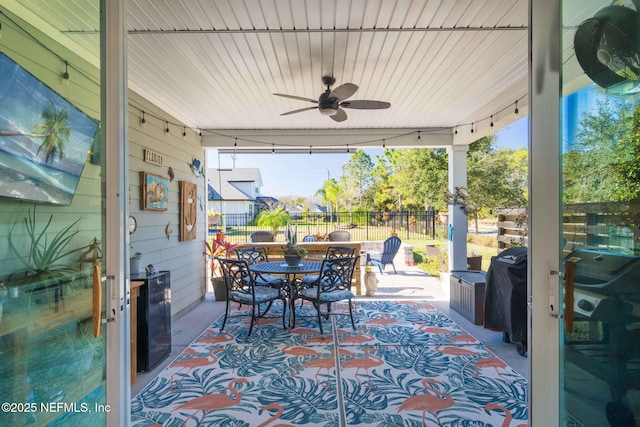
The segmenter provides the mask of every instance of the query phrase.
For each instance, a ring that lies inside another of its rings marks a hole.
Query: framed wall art
[[[197,202],[197,185],[193,183],[184,181],[179,181],[180,195],[180,218],[179,241],[184,241],[193,240],[196,238]]]
[[[150,173],[146,172],[140,172],[141,192],[141,210],[149,210],[164,211],[168,209],[168,187],[169,183],[168,178]]]

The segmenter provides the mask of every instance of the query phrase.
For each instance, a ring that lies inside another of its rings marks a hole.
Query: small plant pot
[[[227,293],[226,284],[224,278],[212,278],[211,281],[213,288],[216,301],[227,301]]]
[[[298,266],[301,262],[302,258],[298,255],[284,255],[285,262],[286,262],[289,266],[294,267]]]

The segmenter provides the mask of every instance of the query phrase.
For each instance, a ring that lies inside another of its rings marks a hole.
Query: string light
[[[519,118],[518,99],[517,101],[516,99],[515,103],[514,118]]]
[[[272,154],[275,154],[275,144],[272,144]]]
[[[471,126],[471,133],[474,133],[474,124],[472,121]]]
[[[186,128],[187,127],[183,126],[183,131],[182,135],[184,139],[185,138],[187,134],[186,133]]]
[[[235,137],[234,142],[234,148],[237,147],[237,137]]]
[[[346,152],[349,153],[350,153],[349,146],[347,143],[346,148]]]
[[[165,129],[165,135],[168,135],[170,131],[169,126],[169,125],[168,121],[165,121],[166,126]]]
[[[140,120],[140,126],[141,128],[145,128],[146,126],[145,112],[143,110],[142,112],[142,116]]]
[[[457,125],[454,132],[454,134],[458,135],[456,134],[458,134],[458,130]]]
[[[386,148],[386,144],[385,139],[382,139],[382,148]]]
[[[494,128],[492,127],[494,127],[493,115],[491,115],[490,127]]]
[[[62,77],[61,81],[63,85],[68,86],[69,84],[68,61],[64,61],[65,67],[65,72],[63,73],[61,77]]]
[[[421,139],[420,130],[418,130],[417,134],[418,132],[417,140],[420,141]]]
[[[203,131],[199,130],[199,136],[202,137],[202,132]]]
[[[309,153],[311,156],[312,152],[312,146],[309,146]]]

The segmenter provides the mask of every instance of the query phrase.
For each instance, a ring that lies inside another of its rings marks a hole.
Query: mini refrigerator
[[[170,271],[162,271],[149,276],[142,274],[133,274],[130,279],[145,282],[140,288],[137,304],[137,370],[142,372],[151,370],[161,361],[168,356],[171,350],[171,302]]]

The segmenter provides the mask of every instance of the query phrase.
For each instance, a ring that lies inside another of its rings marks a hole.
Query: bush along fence
[[[322,213],[290,213],[290,223],[297,226],[298,238],[300,242],[304,237],[310,235],[321,241],[326,240],[329,233],[336,230],[348,231],[352,241],[384,240],[392,235],[396,235],[402,239],[414,239],[435,238],[437,234],[443,234],[445,227],[441,222],[437,211],[403,211],[397,212],[357,211],[356,212]],[[252,233],[256,231],[274,231],[268,227],[260,227],[256,225],[256,215],[244,214],[224,214],[217,224],[209,226],[209,235],[214,234],[219,231],[225,231],[229,241],[236,242],[248,242]],[[278,228],[276,241],[284,241],[284,226]]]

